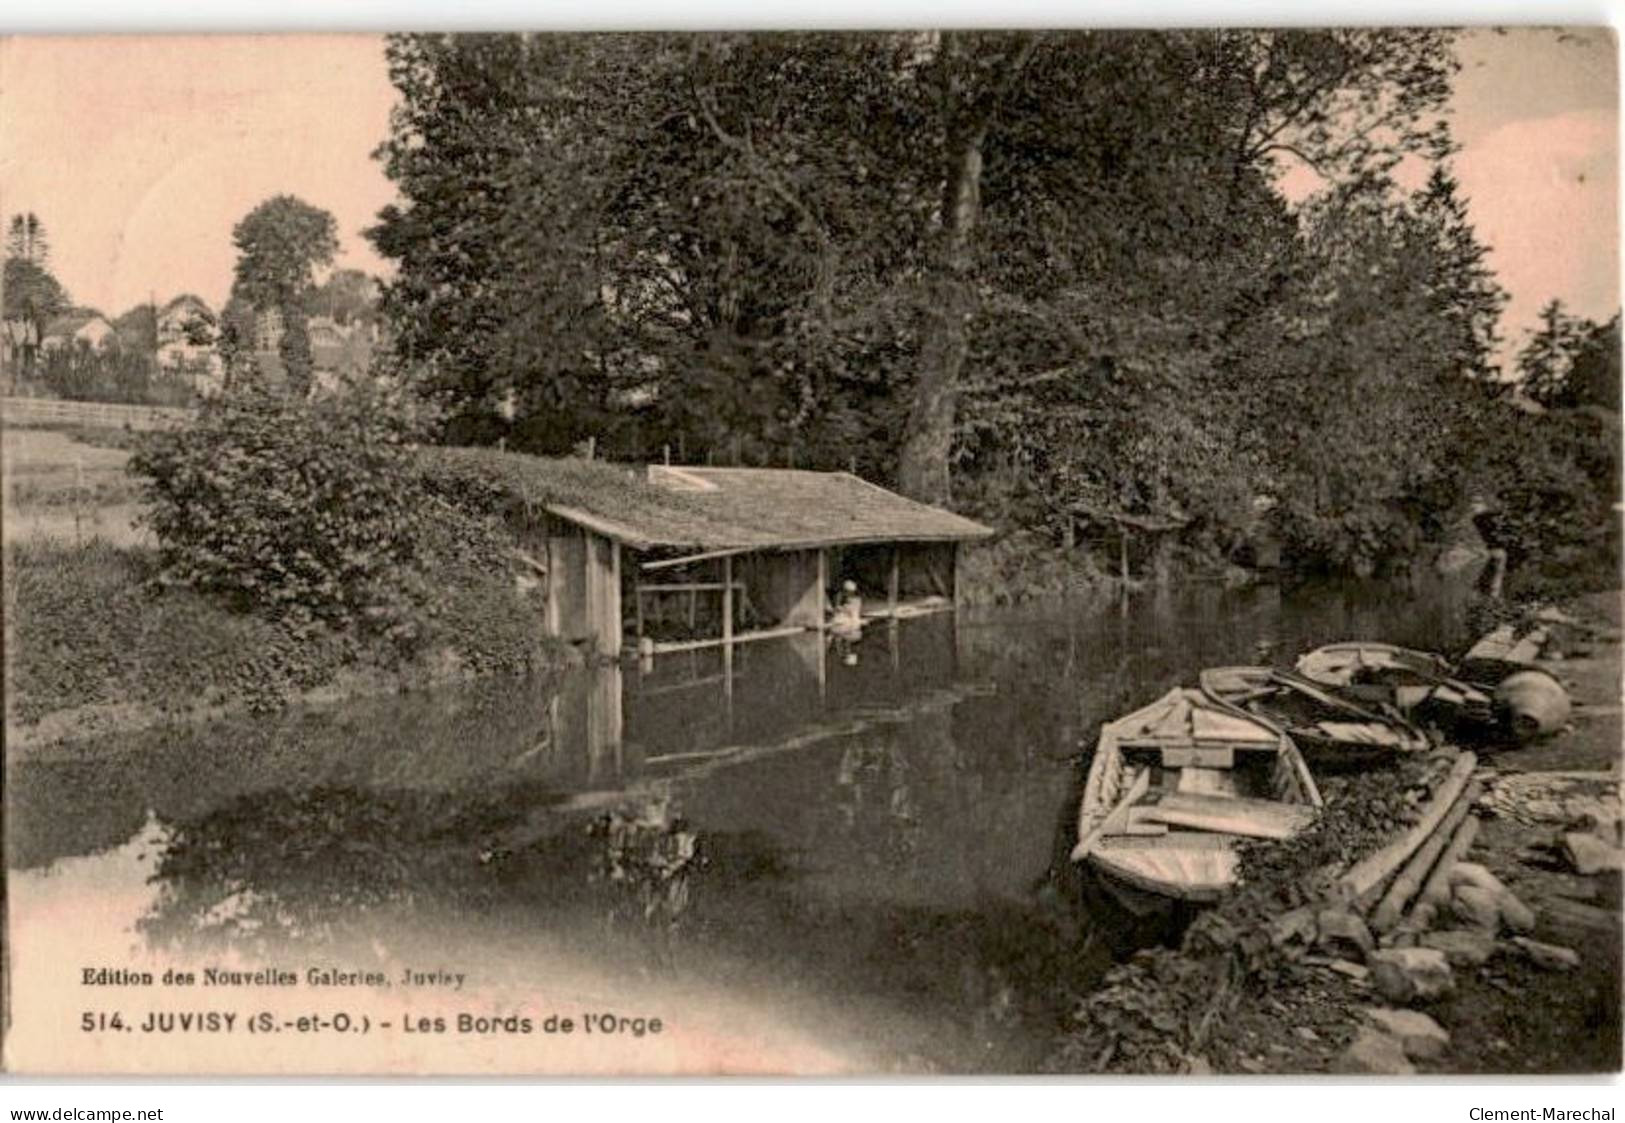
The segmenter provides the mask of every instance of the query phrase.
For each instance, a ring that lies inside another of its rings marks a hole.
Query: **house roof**
[[[847,473],[765,468],[636,468],[596,461],[546,459],[488,449],[426,449],[441,474],[456,478],[460,486],[482,488],[538,507],[641,551],[660,548],[718,552],[797,548],[896,541],[958,541],[987,537],[992,529],[942,509],[913,501]]]
[[[189,306],[197,308],[208,314],[213,314],[208,304],[202,298],[190,293],[183,293],[176,296],[166,303],[160,311],[159,315],[166,315],[184,306]]]
[[[112,331],[112,326],[101,313],[93,311],[76,311],[63,314],[48,322],[44,334],[46,338],[71,336],[92,322],[101,321]]]

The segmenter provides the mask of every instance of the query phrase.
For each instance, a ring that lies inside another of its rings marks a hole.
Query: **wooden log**
[[[1151,775],[1150,768],[1140,768],[1127,786],[1124,795],[1106,816],[1086,835],[1080,840],[1071,853],[1071,860],[1082,861],[1098,839],[1127,822],[1129,809],[1148,792]]]
[[[1452,868],[1468,851],[1476,837],[1480,821],[1469,814],[1463,819],[1440,856],[1431,876],[1427,880],[1407,921],[1407,926],[1414,931],[1425,931],[1430,927],[1438,909],[1450,899]]]
[[[1439,855],[1451,838],[1481,792],[1481,785],[1474,780],[1455,802],[1439,825],[1405,865],[1371,915],[1370,928],[1379,933],[1392,930],[1399,922],[1407,905],[1421,890],[1425,880],[1437,862]]]
[[[1618,932],[1622,924],[1622,918],[1619,912],[1593,906],[1559,897],[1549,897],[1540,903],[1539,914],[1550,926],[1570,930]]]
[[[1465,788],[1477,763],[1476,754],[1464,751],[1458,758],[1416,824],[1393,841],[1364,858],[1342,876],[1340,882],[1352,900],[1363,907],[1371,903],[1377,890],[1423,843],[1435,830]]]

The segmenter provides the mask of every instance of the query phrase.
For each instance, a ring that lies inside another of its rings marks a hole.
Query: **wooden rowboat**
[[[1237,842],[1247,838],[1290,839],[1313,821],[1323,801],[1301,756],[1284,731],[1255,716],[1218,702],[1195,688],[1176,688],[1151,704],[1103,727],[1080,803],[1077,843],[1071,859],[1088,863],[1110,881],[1176,899],[1201,902],[1215,900],[1235,884],[1238,866]]]
[[[1406,753],[1426,751],[1431,745],[1426,735],[1391,708],[1361,705],[1293,672],[1264,666],[1234,666],[1205,669],[1200,676],[1201,689],[1213,699],[1258,715],[1284,730],[1312,767],[1332,769],[1364,768],[1391,762]]]
[[[1298,659],[1297,673],[1360,704],[1389,704],[1421,726],[1435,726],[1451,736],[1481,738],[1498,734],[1501,730],[1498,711],[1490,694],[1454,676],[1454,668],[1442,656],[1377,642],[1361,641],[1326,645]]]

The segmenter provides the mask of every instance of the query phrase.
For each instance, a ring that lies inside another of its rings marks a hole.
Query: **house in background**
[[[193,294],[181,294],[170,301],[157,313],[156,324],[157,354],[159,365],[169,369],[206,363],[215,357],[216,317],[205,301]]]
[[[156,361],[162,371],[189,374],[199,395],[209,395],[218,392],[224,384],[222,360],[217,349],[218,318],[205,301],[192,294],[181,294],[167,303],[156,315]]]
[[[38,327],[34,321],[26,318],[0,320],[0,366],[11,372],[28,368],[37,354],[39,343]]]
[[[345,326],[328,317],[311,317],[308,327],[316,389],[329,391],[337,388],[344,379],[363,376],[370,368],[377,337],[374,325],[356,320]]]
[[[375,324],[356,318],[345,324],[326,316],[311,316],[305,321],[312,361],[313,389],[317,391],[333,391],[346,379],[366,374],[379,341],[379,333]],[[285,323],[281,310],[273,308],[258,312],[255,323],[255,356],[261,373],[275,385],[284,380],[284,365],[278,348],[285,332]]]
[[[76,309],[58,317],[47,324],[39,344],[40,352],[47,353],[82,345],[95,349],[119,346],[114,326],[104,315],[92,309]]]

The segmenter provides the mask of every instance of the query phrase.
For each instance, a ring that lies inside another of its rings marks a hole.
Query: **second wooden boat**
[[[1502,733],[1497,707],[1488,693],[1454,676],[1454,668],[1442,656],[1372,641],[1356,641],[1326,645],[1298,659],[1296,670],[1302,676],[1364,705],[1390,704],[1420,726],[1433,726],[1454,738],[1485,738]]]
[[[1213,699],[1255,714],[1284,729],[1312,767],[1337,770],[1361,768],[1388,763],[1407,753],[1426,751],[1431,745],[1425,734],[1390,707],[1365,705],[1341,696],[1294,672],[1266,666],[1236,666],[1205,669],[1200,676],[1201,688]]]
[[[1197,688],[1175,688],[1152,704],[1103,726],[1080,803],[1077,842],[1072,860],[1086,862],[1107,878],[1138,889],[1184,901],[1214,901],[1235,884],[1238,867],[1237,844],[1246,839],[1289,839],[1312,823],[1323,801],[1297,748],[1281,728],[1213,700]]]

